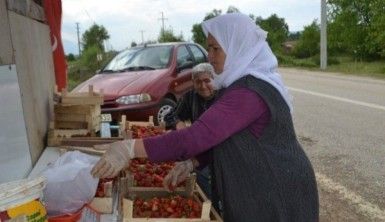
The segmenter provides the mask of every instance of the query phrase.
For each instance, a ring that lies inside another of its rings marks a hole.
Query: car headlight
[[[133,95],[122,96],[117,99],[116,100],[117,103],[122,104],[128,105],[129,104],[135,104],[142,103],[146,102],[151,101],[151,96],[149,94],[145,93],[141,94]]]

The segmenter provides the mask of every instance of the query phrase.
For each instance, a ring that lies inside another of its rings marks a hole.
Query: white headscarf
[[[292,111],[291,97],[282,80],[281,76],[277,71],[278,64],[277,60],[266,41],[267,33],[254,23],[254,22],[249,16],[239,13],[228,13],[230,14],[221,15],[203,22],[202,27],[207,38],[209,33],[215,38],[225,52],[226,56],[223,72],[214,76],[214,85],[219,88],[227,87],[234,82],[246,75],[251,75],[257,78],[265,81],[269,83],[279,91]]]

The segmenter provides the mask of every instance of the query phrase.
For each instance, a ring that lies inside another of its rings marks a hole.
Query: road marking
[[[369,103],[353,100],[340,97],[328,95],[327,94],[319,93],[311,91],[301,89],[290,87],[288,87],[288,89],[294,91],[312,95],[322,97],[336,100],[344,102],[346,102],[354,104],[368,107],[378,109],[385,111],[385,106]]]
[[[385,220],[385,211],[380,209],[377,205],[371,203],[365,200],[360,196],[351,191],[350,191],[345,187],[340,184],[335,182],[331,179],[324,175],[320,173],[316,173],[316,176],[318,185],[323,187],[327,189],[338,193],[340,199],[346,200],[347,201],[351,203],[356,208],[358,212],[362,213],[366,216],[370,218],[370,222],[371,221],[377,220],[375,219]]]

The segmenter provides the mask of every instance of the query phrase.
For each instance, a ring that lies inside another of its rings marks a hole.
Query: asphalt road
[[[293,114],[296,131],[301,143],[310,159],[316,172],[320,198],[320,221],[385,221],[385,81],[376,79],[346,75],[281,68],[280,72],[293,97],[294,110]]]

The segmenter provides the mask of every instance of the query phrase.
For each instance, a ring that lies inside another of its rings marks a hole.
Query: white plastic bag
[[[48,166],[41,174],[47,178],[47,184],[43,192],[43,199],[46,205],[46,208],[49,216],[54,216],[73,213],[77,211],[86,203],[90,202],[94,196],[98,185],[99,179],[93,178],[90,172],[95,163],[100,159],[97,157],[85,154],[78,151],[73,152],[67,152],[58,159],[53,164]]]

